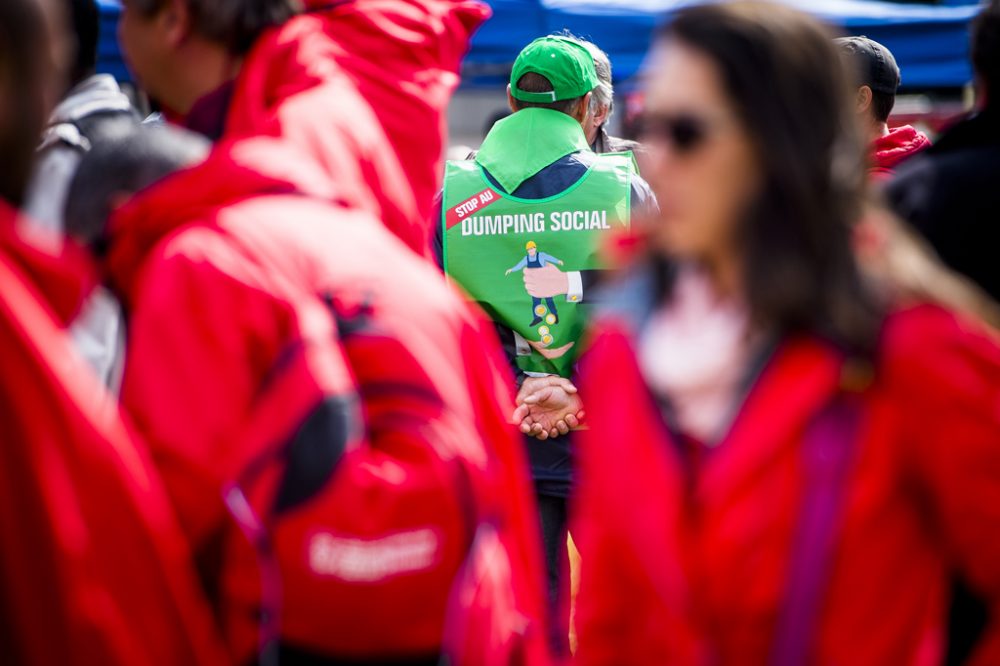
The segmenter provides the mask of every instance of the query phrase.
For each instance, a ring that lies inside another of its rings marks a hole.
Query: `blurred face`
[[[118,26],[118,39],[127,63],[138,84],[152,97],[170,107],[174,106],[171,93],[172,79],[169,73],[173,62],[172,57],[171,40],[173,36],[170,31],[173,15],[168,3],[159,10],[150,16],[143,15],[136,6],[135,0],[122,0],[122,10]]]
[[[651,78],[648,85],[641,139],[649,150],[641,171],[657,196],[662,213],[653,233],[657,246],[676,258],[711,263],[736,261],[739,223],[744,211],[759,189],[758,163],[752,143],[725,93],[717,67],[706,55],[674,40],[661,45],[651,57]]]

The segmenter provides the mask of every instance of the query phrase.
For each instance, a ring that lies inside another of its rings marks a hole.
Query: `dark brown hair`
[[[573,115],[583,97],[577,97],[571,99],[561,100],[553,102],[530,102],[514,99],[514,105],[519,110],[525,108],[545,108],[558,111],[568,115]],[[544,92],[552,92],[554,88],[549,80],[543,75],[533,72],[528,72],[521,76],[516,84],[520,90],[533,93]]]
[[[301,2],[297,0],[185,0],[192,17],[195,31],[204,38],[225,46],[228,51],[235,55],[245,54],[261,34],[268,28],[282,24],[301,11]],[[167,0],[132,0],[135,7],[143,16],[152,16],[162,8]]]
[[[859,219],[863,205],[866,174],[863,145],[850,102],[849,79],[829,32],[812,18],[782,5],[752,2],[736,2],[697,6],[683,10],[659,32],[660,40],[677,40],[709,57],[717,67],[728,97],[755,147],[763,186],[740,226],[740,242],[743,249],[744,293],[756,324],[783,335],[803,332],[822,336],[852,353],[871,353],[881,324],[881,310],[860,277],[850,243],[851,226]]]
[[[47,113],[45,106],[45,87],[56,73],[51,71],[51,60],[48,50],[49,38],[37,0],[1,0],[0,5],[0,198],[14,206],[21,206],[29,176],[32,159]]]
[[[992,0],[972,22],[971,47],[971,56],[974,68],[986,87],[987,103],[991,108],[1000,109],[1000,0]]]

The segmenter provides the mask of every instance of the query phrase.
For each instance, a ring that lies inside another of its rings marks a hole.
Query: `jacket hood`
[[[37,227],[23,219],[17,211],[0,200],[0,257],[14,265],[37,291],[41,300],[49,306],[54,317],[63,327],[67,326],[77,314],[84,300],[96,283],[92,262],[83,250],[71,242],[65,242],[61,236]]]
[[[873,164],[876,170],[890,170],[909,157],[929,147],[931,143],[928,137],[911,126],[907,125],[890,129],[888,134],[875,140],[872,144]]]
[[[346,205],[347,199],[333,182],[305,156],[283,142],[266,136],[218,143],[203,162],[173,174],[134,196],[111,216],[106,237],[107,251],[104,268],[112,288],[128,303],[130,299],[128,290],[147,255],[162,239],[177,229],[190,223],[212,224],[217,213],[223,208],[255,196],[280,195],[299,195]]]

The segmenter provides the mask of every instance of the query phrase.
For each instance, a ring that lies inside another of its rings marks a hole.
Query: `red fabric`
[[[888,135],[877,138],[871,145],[872,165],[870,172],[876,179],[884,179],[892,176],[897,166],[917,153],[929,147],[931,143],[928,137],[910,125],[890,128]]]
[[[328,345],[331,334],[328,313],[320,317],[318,296],[329,292],[349,307],[371,306],[375,326],[411,354],[447,407],[447,416],[427,425],[442,457],[461,460],[478,495],[479,519],[494,516],[512,545],[517,595],[531,626],[543,623],[537,521],[519,440],[505,419],[513,407],[500,349],[488,326],[447,287],[437,270],[411,252],[362,212],[327,203],[342,197],[321,172],[285,141],[261,137],[217,145],[205,164],[174,175],[135,198],[114,219],[108,271],[130,310],[130,339],[122,401],[149,442],[187,534],[199,549],[208,545],[226,517],[219,493],[260,450],[241,449],[247,428],[259,418],[257,396],[278,358],[293,341],[317,339]],[[408,647],[440,648],[447,588],[424,590],[418,601],[399,602],[397,611],[424,613],[423,632]],[[385,613],[385,600],[348,607],[355,619],[368,618],[367,633],[357,633],[391,649],[408,633],[393,634],[372,618]],[[333,363],[319,377],[327,394],[351,387],[353,379]],[[383,380],[407,373],[405,365],[393,364]],[[535,643],[544,647],[544,629],[538,629]]]
[[[345,3],[309,2],[311,13],[297,17],[262,37],[249,53],[238,78],[226,125],[226,138],[263,134],[279,136],[295,145],[336,182],[347,185],[353,202],[371,211],[412,250],[426,256],[433,200],[440,186],[445,140],[445,111],[452,92],[457,85],[459,66],[473,32],[489,14],[487,6],[472,0],[360,0]]]
[[[75,310],[90,283],[88,265],[69,246],[49,254],[17,237],[13,213],[0,203],[0,341],[5,353],[0,379],[0,544],[0,612],[4,619],[0,633],[0,651],[7,662],[21,664],[225,664],[227,659],[207,605],[198,588],[188,549],[148,455],[124,427],[112,401],[71,348],[62,325]]]
[[[811,340],[786,340],[758,380],[726,439],[707,455],[694,473],[662,425],[659,410],[645,387],[627,336],[610,326],[599,338],[584,365],[581,392],[587,406],[589,427],[579,438],[580,484],[574,533],[585,561],[578,600],[579,661],[583,664],[767,664],[781,602],[802,489],[801,450],[806,426],[838,390],[841,362],[831,350]],[[949,566],[962,572],[990,606],[993,620],[973,664],[1000,664],[1000,536],[1000,351],[996,341],[938,308],[922,306],[891,316],[886,327],[875,382],[865,395],[860,438],[815,639],[809,664],[940,664]],[[600,390],[614,382],[616,391]]]

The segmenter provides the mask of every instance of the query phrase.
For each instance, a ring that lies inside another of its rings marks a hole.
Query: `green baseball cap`
[[[548,103],[580,97],[592,91],[599,83],[591,54],[584,46],[573,40],[557,36],[547,36],[535,40],[522,50],[515,61],[511,75],[511,95],[520,101],[540,103]],[[535,73],[545,77],[553,85],[553,92],[529,92],[520,90],[516,84],[525,73]]]

